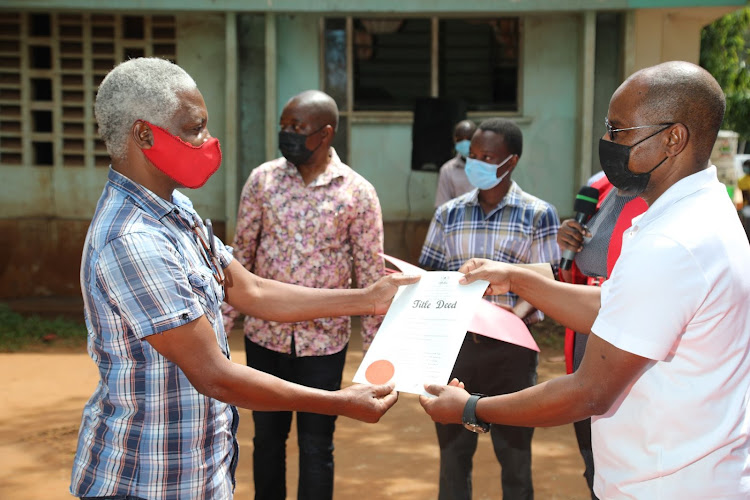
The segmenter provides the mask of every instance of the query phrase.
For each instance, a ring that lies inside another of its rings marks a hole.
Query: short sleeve
[[[421,266],[435,270],[446,270],[447,267],[445,241],[445,233],[443,224],[440,217],[441,210],[438,209],[430,224],[424,244],[418,261]]]
[[[226,268],[231,263],[234,258],[233,254],[235,250],[230,246],[223,243],[218,237],[214,237],[215,239],[215,246],[218,259],[222,268]]]
[[[171,241],[164,236],[150,233],[129,233],[108,243],[99,254],[96,263],[96,286],[112,309],[139,338],[169,330],[190,322],[202,316],[204,312],[191,284],[191,279],[181,256]]]
[[[601,308],[592,328],[593,333],[620,349],[654,360],[663,360],[667,358],[676,342],[699,307],[708,291],[708,283],[694,257],[687,248],[666,237],[645,235],[632,246],[624,250],[614,268],[611,278],[603,284],[601,294]]]

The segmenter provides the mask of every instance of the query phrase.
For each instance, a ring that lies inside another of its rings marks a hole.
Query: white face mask
[[[513,155],[511,153],[504,161],[497,165],[495,165],[471,158],[467,158],[465,167],[465,171],[471,184],[481,190],[489,190],[496,186],[511,172],[507,171],[497,178],[497,170],[507,163]]]

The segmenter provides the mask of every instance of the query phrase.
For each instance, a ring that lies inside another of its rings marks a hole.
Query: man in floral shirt
[[[380,204],[373,186],[340,160],[331,144],[337,129],[338,111],[335,101],[321,91],[306,91],[289,100],[280,117],[279,148],[284,156],[254,168],[242,191],[234,243],[236,259],[255,274],[280,281],[319,288],[351,287],[353,275],[357,287],[366,287],[384,274],[384,261],[378,254],[383,248],[383,231]],[[266,321],[247,316],[244,323],[245,341],[248,365],[287,380],[311,387],[328,390],[339,390],[351,328],[349,317],[327,318],[288,324]],[[291,427],[292,413],[254,411],[254,478],[256,499],[286,499],[286,441]],[[336,416],[297,413],[299,451],[299,491],[310,498],[331,499],[333,494],[333,436]],[[366,316],[362,318],[364,346],[368,347],[382,320],[381,316]],[[239,313],[227,306],[224,310],[225,328],[230,329]]]

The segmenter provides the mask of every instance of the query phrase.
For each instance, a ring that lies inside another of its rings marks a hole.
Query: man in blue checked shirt
[[[238,414],[234,405],[260,410],[289,410],[342,415],[374,423],[398,400],[392,386],[354,386],[333,392],[298,386],[231,361],[219,306],[223,300],[247,315],[287,322],[337,315],[383,314],[399,285],[414,283],[418,277],[390,276],[363,290],[317,290],[258,278],[233,259],[229,248],[211,234],[194,210],[189,199],[174,189],[201,187],[219,167],[222,155],[217,140],[208,133],[206,105],[192,78],[177,65],[157,58],[138,58],[120,64],[107,75],[97,93],[95,111],[99,129],[113,163],[87,235],[82,258],[81,279],[90,354],[100,371],[100,382],[84,409],[70,486],[71,494],[83,498],[134,499],[231,499],[238,453],[236,434]]]
[[[560,222],[552,205],[524,192],[510,177],[522,154],[522,132],[511,120],[494,118],[483,121],[473,136],[465,169],[468,179],[477,188],[438,207],[430,226],[419,261],[422,266],[436,270],[455,271],[470,258],[479,257],[511,263],[550,263],[556,270],[560,257],[556,236]],[[537,353],[525,348],[468,332],[451,375],[463,382],[467,391],[487,395],[505,394],[533,386],[536,382]],[[472,460],[477,444],[477,435],[460,425],[436,423],[440,454],[439,500],[472,499]],[[533,499],[533,490],[531,471],[531,442],[534,428],[495,425],[489,429],[497,458],[501,465],[503,498]],[[514,308],[518,299],[514,293],[486,298],[505,308]],[[543,319],[542,312],[533,310],[522,319],[529,326]],[[471,427],[477,433],[482,427]]]

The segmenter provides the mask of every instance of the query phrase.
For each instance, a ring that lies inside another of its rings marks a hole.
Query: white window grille
[[[110,163],[105,146],[98,138],[93,110],[96,89],[106,74],[118,63],[129,58],[144,56],[156,56],[176,61],[175,21],[173,16],[137,16],[114,14],[76,13],[34,13],[0,12],[0,166],[56,167],[105,167]]]

